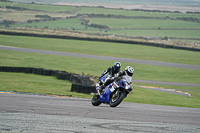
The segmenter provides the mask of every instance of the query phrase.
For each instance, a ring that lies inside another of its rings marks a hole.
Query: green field
[[[14,27],[32,27],[43,28],[47,27],[49,29],[63,29],[70,30],[87,33],[91,33],[110,34],[122,35],[141,36],[162,37],[175,37],[192,38],[196,38],[200,39],[200,34],[199,30],[194,30],[197,29],[195,28],[200,29],[200,25],[197,23],[188,22],[172,20],[167,20],[146,19],[144,22],[144,19],[120,19],[98,18],[89,18],[91,24],[99,24],[108,26],[111,29],[107,30],[102,30],[83,25],[80,23],[82,22],[77,19],[79,18],[75,18],[73,19],[59,20],[55,21],[39,22],[34,23],[18,24],[11,26]],[[187,27],[185,26],[188,25]]]
[[[1,52],[1,56],[0,62],[1,60],[1,66],[10,66],[31,67],[36,67],[48,69],[59,70],[65,70],[69,72],[72,72],[80,74],[84,73],[96,76],[98,76],[106,69],[114,63],[113,61],[108,61],[89,59],[70,57],[59,56],[51,55],[36,54],[30,53],[29,54],[21,52],[7,51],[0,50]],[[146,65],[131,63],[122,62],[122,69],[129,65],[133,66],[135,70],[134,79],[152,80],[159,81],[177,82],[188,83],[194,83],[198,84],[200,80],[199,75],[200,75],[200,71],[196,70],[182,69],[177,68],[163,67],[150,65]]]
[[[95,34],[104,35],[123,35],[124,37],[128,36],[141,37],[158,37],[162,38],[167,37],[173,40],[173,38],[176,37],[174,40],[187,41],[191,43],[195,42],[199,43],[200,37],[200,14],[184,13],[165,12],[145,11],[139,11],[119,9],[111,9],[99,7],[81,7],[65,6],[61,6],[38,4],[34,4],[6,2],[0,2],[0,6],[4,7],[7,5],[23,9],[24,8],[29,10],[18,11],[20,10],[10,10],[8,11],[2,10],[0,20],[5,20],[14,21],[17,23],[8,25],[4,24],[0,24],[0,28],[9,27],[15,27],[13,28],[22,27],[26,27],[34,29],[45,29],[62,30],[76,32]],[[35,17],[35,15],[46,15],[51,16],[49,20],[44,19]],[[103,25],[109,27],[108,29],[101,28],[97,27],[91,27],[90,24]],[[89,21],[89,24],[84,24],[84,19]],[[76,17],[68,18],[71,16],[77,16]],[[28,21],[34,21],[29,23]],[[80,17],[82,20],[80,21]]]
[[[132,17],[134,16],[135,17],[156,17],[160,18],[158,17],[164,18],[168,17],[172,18],[183,17],[187,17],[200,18],[200,15],[198,14],[194,14],[178,13],[172,13],[158,12],[154,12],[148,11],[150,12],[140,11],[128,10],[116,9],[112,9],[96,7],[83,7],[79,9],[76,13],[83,14],[96,14],[113,15],[120,15]]]
[[[198,28],[196,29],[200,29],[200,25],[198,23],[194,23],[185,21],[169,20],[165,20],[147,19],[119,19],[111,18],[113,19],[107,18],[87,18],[85,19],[89,19],[90,23],[105,25],[111,28],[111,30],[114,29],[127,29],[131,28],[146,29],[158,29],[159,26],[161,30],[164,29],[169,29],[167,30],[174,29],[183,29],[188,30]],[[72,27],[77,28],[84,28],[87,26],[82,25],[78,18],[74,19],[70,19],[53,21],[41,22],[25,24],[17,24],[13,26],[16,27],[21,27],[32,26],[34,27],[35,25],[39,27],[40,28],[44,28],[42,27],[47,26],[51,29],[58,28],[56,27],[64,28],[68,28]],[[185,25],[188,25],[186,28]]]
[[[54,32],[70,31],[70,33],[74,33],[78,32],[83,33],[98,34],[100,37],[104,35],[112,36],[119,35],[135,37],[135,36],[150,37],[178,37],[174,40],[188,41],[194,44],[200,40],[200,23],[198,22],[200,18],[200,14],[173,13],[146,11],[138,11],[119,9],[108,9],[100,7],[95,8],[91,7],[57,6],[49,5],[31,4],[7,2],[0,2],[0,6],[4,7],[7,6],[19,7],[23,10],[13,10],[0,8],[0,28],[8,30],[12,30],[13,27],[15,31],[25,32],[31,30],[48,33],[50,28]],[[18,36],[0,35],[0,45],[36,49],[56,51],[95,55],[107,56],[125,58],[167,62],[196,65],[200,65],[200,52],[196,52],[183,50],[167,49],[156,47],[143,46],[134,44],[116,43],[89,41],[73,40],[49,38],[30,37]],[[114,61],[99,60],[82,58],[32,53],[20,52],[14,51],[0,50],[0,66],[32,67],[65,71],[80,74],[86,74],[94,76],[98,76],[106,69],[114,63]],[[70,92],[71,84],[69,81],[58,80],[54,77],[41,76],[32,74],[12,73],[0,72],[0,91],[14,91],[36,93],[71,96],[76,97],[91,98],[92,96],[88,94],[83,94]],[[133,95],[128,96],[125,100],[126,102],[178,106],[185,107],[200,108],[200,87],[186,87],[154,84],[136,83],[132,83],[135,85],[142,85],[171,88],[190,93],[193,97],[189,97],[134,87]],[[195,70],[157,66],[122,62],[122,70],[128,65],[132,66],[135,70],[133,79],[172,82],[200,84],[200,70]],[[91,27],[92,24],[108,26],[108,29],[104,29]],[[36,15],[51,16],[48,20],[41,17],[36,17]],[[14,23],[7,25],[3,22],[14,21]],[[83,25],[84,20],[88,20],[88,25]],[[54,0],[48,1],[42,0],[39,2],[55,2]],[[178,19],[183,17],[187,20]],[[24,1],[30,3],[32,1]],[[184,39],[177,39],[179,37]],[[31,20],[31,22],[26,22]]]
[[[84,94],[72,92],[70,92],[70,85],[72,84],[66,81],[58,80],[54,77],[52,77],[40,76],[31,74],[13,73],[7,73],[1,72],[0,77],[0,90],[3,91],[10,91],[25,92],[43,94],[54,95],[75,97],[92,98],[92,96],[88,94]],[[138,87],[134,87],[133,94],[128,96],[124,101],[127,102],[141,103],[150,104],[165,105],[178,106],[185,107],[200,108],[199,100],[200,94],[193,91],[191,91],[192,97],[188,97],[171,94],[155,91],[144,89]],[[189,92],[189,89],[195,89],[190,87],[188,90]]]
[[[0,45],[14,46],[19,47],[38,49],[48,50],[52,50],[65,52],[80,53],[95,55],[111,56],[116,57],[139,59],[147,60],[160,61],[178,63],[187,64],[200,65],[199,59],[200,57],[200,53],[198,52],[187,51],[183,50],[165,49],[157,47],[141,46],[141,45],[113,43],[105,42],[86,41],[74,40],[56,39],[40,38],[30,37],[16,36],[0,35]]]
[[[200,39],[200,31],[194,29],[200,29],[200,25],[197,23],[188,22],[171,20],[164,20],[146,19],[144,22],[144,19],[131,20],[129,19],[117,19],[93,18],[89,18],[91,24],[99,24],[108,26],[111,29],[107,30],[102,30],[83,25],[81,23],[77,18],[74,19],[67,19],[54,21],[40,22],[33,23],[19,24],[14,25],[11,27],[32,27],[43,28],[47,27],[49,29],[62,29],[81,32],[88,33],[112,34],[121,35],[141,36],[162,37],[175,37],[192,38],[196,38]],[[185,26],[188,25],[187,27]]]
[[[53,39],[30,37],[11,36],[1,35],[0,43],[1,45],[22,47],[28,48],[39,49],[68,52],[89,54],[104,55],[108,56],[140,59],[155,60],[159,60],[171,62],[175,61],[187,64],[194,64],[199,65],[200,52],[196,52],[180,50],[166,49],[137,45],[123,44],[100,42],[79,41],[75,40]],[[0,50],[0,66],[7,66],[34,67],[56,70],[62,70],[79,74],[89,74],[94,76],[98,76],[106,69],[113,64],[113,61],[109,61],[71,57],[30,53],[12,51]],[[74,93],[70,92],[70,83],[58,80],[54,77],[39,76],[35,77],[35,75],[11,73],[1,73],[0,75],[1,81],[0,90],[15,91],[50,94],[65,95],[70,95],[76,97],[81,97],[90,98],[93,96],[90,95]],[[127,97],[126,102],[131,102],[152,104],[167,105],[187,107],[194,107],[199,108],[200,106],[199,102],[200,96],[199,87],[187,87],[160,85],[155,85],[140,83],[132,83],[138,85],[145,85],[169,88],[174,88],[185,92],[189,92],[193,97],[189,97],[171,94],[144,89],[134,86],[133,95]],[[200,71],[196,70],[183,69],[139,64],[122,62],[122,70],[128,65],[134,66],[135,72],[133,78],[136,79],[162,81],[200,84]],[[109,50],[107,52],[105,46],[113,51]],[[19,87],[19,84],[23,84],[23,88]],[[13,81],[13,83],[11,79],[17,79]],[[30,83],[33,79],[34,83]],[[52,81],[52,84],[47,84]],[[44,90],[43,88],[49,88]],[[38,81],[34,80],[38,79]]]
[[[66,96],[86,97],[90,97],[90,95],[83,94],[79,93],[75,93],[70,91],[71,85],[72,84],[68,81],[58,80],[54,77],[42,76],[32,74],[14,73],[7,73],[1,72],[0,77],[0,90],[3,91],[23,92],[24,92],[40,94],[45,94],[63,96],[61,95]],[[12,83],[11,81],[12,78]]]
[[[111,29],[128,28],[135,28],[154,29],[158,29],[159,26],[161,30],[162,29],[196,29],[194,28],[198,29],[200,28],[200,24],[196,23],[182,21],[172,20],[168,20],[146,19],[121,19],[99,18],[90,18],[90,23],[100,24],[109,26]],[[186,28],[185,25],[188,25]]]
[[[29,4],[21,3],[5,2],[0,2],[0,5],[4,7],[9,6],[13,6],[17,7],[24,8],[31,10],[45,11],[48,12],[71,12],[76,9],[76,7],[70,6],[56,6],[50,5],[34,4]]]

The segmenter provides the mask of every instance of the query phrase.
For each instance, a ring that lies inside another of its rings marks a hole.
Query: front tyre
[[[122,93],[124,92],[119,91],[115,94],[114,94],[110,100],[110,104],[109,102],[110,106],[111,107],[115,107],[119,105],[123,100],[126,96],[126,94]]]
[[[93,106],[98,106],[102,103],[99,101],[99,95],[95,94],[92,99],[91,102]]]

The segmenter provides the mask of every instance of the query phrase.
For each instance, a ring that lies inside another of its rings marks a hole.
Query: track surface
[[[45,96],[32,95],[8,94],[0,93],[0,132],[71,132],[93,132],[91,133],[98,132],[112,133],[121,132],[161,132],[167,133],[182,132],[195,133],[200,132],[200,109],[165,106],[153,105],[130,103],[122,103],[116,108],[111,108],[107,105],[101,105],[98,107],[91,106],[90,99],[64,98]],[[2,46],[0,46],[0,49],[7,50],[36,53],[57,55],[105,60],[118,60],[118,61],[153,65],[182,68],[189,69],[200,70],[200,66],[172,63],[150,61],[130,59],[120,58],[101,56],[80,54],[61,52],[21,48]],[[199,87],[199,84],[186,84],[180,83],[160,82],[156,82],[158,84],[174,84],[182,86],[195,86]],[[137,80],[134,82],[141,82],[156,83],[154,81]]]
[[[200,132],[200,109],[167,106],[151,105],[145,104],[129,103],[123,102],[117,108],[112,108],[107,105],[102,104],[98,108],[91,105],[90,99],[68,98],[55,97],[45,96],[31,95],[11,94],[0,93],[0,132],[7,132],[5,131],[14,132],[107,132],[111,133],[122,132],[161,132],[167,133],[182,132],[195,133]]]
[[[102,56],[94,55],[80,54],[76,53],[62,52],[55,51],[41,50],[25,48],[13,47],[8,46],[4,46],[0,45],[0,49],[5,50],[17,51],[24,52],[36,53],[45,54],[57,55],[66,56],[74,57],[85,58],[93,59],[106,60],[117,61],[133,63],[144,64],[150,65],[163,66],[169,67],[182,68],[187,69],[200,70],[200,66],[198,65],[178,64],[180,63],[161,62],[157,61],[142,60],[136,59],[122,58],[116,57]]]

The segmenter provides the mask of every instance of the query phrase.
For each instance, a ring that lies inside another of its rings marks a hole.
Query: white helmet
[[[132,76],[134,72],[134,70],[131,66],[127,66],[125,69],[126,74],[130,76]]]

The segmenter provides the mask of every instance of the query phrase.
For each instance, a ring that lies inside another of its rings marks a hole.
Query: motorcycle
[[[91,101],[92,105],[94,106],[98,106],[102,103],[109,104],[111,108],[112,107],[115,107],[119,105],[128,94],[130,94],[133,88],[132,85],[132,78],[130,76],[126,75],[120,78],[116,78],[113,82],[106,86],[105,89],[102,90],[102,92],[99,92],[97,88],[97,92],[93,97]],[[110,75],[105,75],[99,80],[105,81],[105,79]]]

